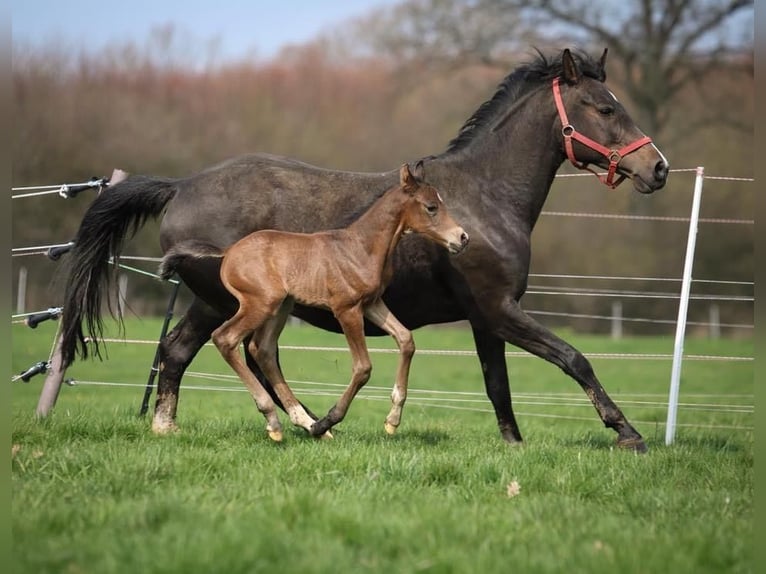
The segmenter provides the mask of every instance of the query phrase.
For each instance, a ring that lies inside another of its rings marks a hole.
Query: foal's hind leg
[[[415,346],[411,332],[401,324],[380,298],[365,309],[365,316],[395,339],[400,351],[400,358],[397,370],[395,382],[391,395],[392,407],[385,420],[384,427],[388,434],[394,434],[400,423],[402,411],[407,395],[408,381],[410,366],[415,350]]]
[[[360,307],[356,306],[351,309],[336,315],[348,342],[352,358],[352,380],[338,401],[329,411],[326,416],[314,423],[310,433],[315,436],[321,435],[333,426],[343,420],[353,399],[360,389],[369,380],[372,367],[369,357],[364,334],[364,318]]]
[[[277,407],[286,412],[284,407],[279,397],[274,390],[273,386],[262,370],[258,365],[250,350],[245,354],[245,360],[248,367],[255,375],[261,384],[269,394]],[[308,415],[314,420],[318,418],[308,406],[301,401],[299,401],[301,405]],[[275,358],[277,366],[281,371],[281,367],[279,355],[279,347],[275,348]],[[246,342],[246,348],[250,349],[251,339]],[[256,344],[253,349],[257,348]]]
[[[292,423],[310,432],[314,421],[296,398],[287,384],[277,362],[276,356],[277,344],[279,336],[283,330],[292,305],[291,301],[285,300],[276,315],[268,319],[255,333],[249,345],[248,350],[272,385],[274,391],[280,400]]]
[[[238,348],[243,339],[257,327],[262,320],[257,316],[248,316],[248,310],[246,305],[242,305],[236,314],[213,332],[212,337],[214,343],[223,357],[237,374],[248,389],[256,403],[258,410],[263,414],[267,421],[267,431],[271,439],[278,442],[282,440],[282,429],[276,411],[276,406],[268,393],[245,363]]]

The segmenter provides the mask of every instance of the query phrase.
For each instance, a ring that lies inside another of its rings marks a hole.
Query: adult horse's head
[[[547,113],[554,119],[551,126],[553,140],[559,144],[562,155],[578,168],[596,172],[594,167],[608,171],[605,176],[596,174],[602,182],[613,189],[626,178],[631,179],[636,190],[642,193],[651,193],[665,186],[668,174],[668,162],[649,137],[640,130],[622,105],[604,83],[606,78],[605,65],[607,49],[598,61],[566,49],[556,59],[550,60],[541,55],[537,61],[521,67],[506,79],[505,89],[510,93],[517,93],[511,100],[512,104],[494,125],[493,132],[518,120],[515,115],[528,106],[523,105],[529,96],[540,94],[533,107],[540,114],[546,106],[550,106]]]
[[[586,74],[569,50],[564,50],[561,57],[561,74],[550,83],[559,119],[559,126],[565,153],[572,164],[581,169],[587,169],[592,164],[607,170],[606,177],[599,176],[602,182],[611,187],[616,187],[626,177],[632,179],[634,188],[641,193],[651,193],[665,186],[668,174],[668,162],[649,137],[640,130],[614,95],[605,85],[605,62],[607,53],[605,49],[596,69]]]

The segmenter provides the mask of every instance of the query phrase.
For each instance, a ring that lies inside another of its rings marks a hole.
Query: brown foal
[[[402,407],[406,398],[409,369],[415,349],[411,333],[391,314],[381,297],[393,274],[392,255],[401,235],[408,232],[417,232],[457,254],[468,244],[468,235],[449,215],[436,189],[423,182],[420,163],[415,170],[417,178],[405,163],[401,168],[399,185],[390,189],[348,228],[308,234],[263,230],[246,236],[225,251],[220,273],[223,284],[239,302],[238,312],[213,332],[212,339],[224,358],[244,382],[267,421],[267,432],[274,441],[282,440],[282,431],[273,400],[247,366],[238,350],[239,343],[253,333],[248,350],[272,385],[291,421],[315,436],[323,435],[344,418],[352,400],[369,378],[372,369],[362,325],[365,317],[393,337],[399,346],[400,356],[392,398],[392,408],[385,421],[386,431],[392,434],[400,423]],[[305,305],[326,308],[333,312],[346,337],[352,357],[353,371],[350,384],[325,417],[315,422],[298,401],[288,386],[277,362],[277,342],[295,301]]]

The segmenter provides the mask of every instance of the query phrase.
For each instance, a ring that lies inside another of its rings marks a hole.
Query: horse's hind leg
[[[315,436],[322,435],[333,426],[343,420],[353,399],[358,392],[370,378],[372,367],[369,357],[364,334],[364,320],[362,312],[358,306],[336,315],[348,342],[352,358],[352,377],[350,383],[338,401],[329,411],[326,416],[316,422],[311,429],[311,434]]]
[[[273,400],[252,372],[247,366],[239,352],[239,345],[244,339],[248,335],[257,328],[262,321],[260,316],[249,312],[247,306],[243,304],[235,315],[213,332],[212,337],[214,343],[226,361],[238,375],[250,392],[259,410],[267,420],[267,431],[271,439],[275,441],[282,441],[282,431]]]
[[[225,318],[199,299],[195,298],[185,315],[159,343],[159,374],[152,429],[155,433],[162,434],[178,429],[175,422],[181,379],[186,369],[202,346],[208,341],[213,330],[223,322]]]
[[[394,434],[401,421],[402,410],[407,396],[408,380],[411,362],[415,351],[415,346],[411,332],[401,324],[386,306],[382,300],[378,300],[365,309],[365,316],[394,338],[400,351],[400,357],[394,386],[391,395],[392,407],[385,420],[384,427],[388,434]]]
[[[621,411],[608,395],[596,377],[589,362],[578,350],[559,338],[526,314],[514,299],[505,301],[502,307],[502,316],[498,324],[497,333],[511,343],[556,365],[578,382],[592,402],[605,426],[614,429],[618,434],[617,443],[619,447],[627,448],[644,453],[647,449],[642,437],[630,424]]]
[[[293,424],[310,432],[315,419],[309,415],[294,395],[285,380],[277,361],[277,345],[278,339],[284,327],[292,306],[292,301],[286,300],[281,305],[276,315],[268,319],[257,329],[248,346],[249,352],[271,384],[275,393],[279,399]]]

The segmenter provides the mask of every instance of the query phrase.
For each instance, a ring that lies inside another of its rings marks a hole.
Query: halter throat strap
[[[651,143],[652,139],[646,135],[619,149],[610,149],[589,138],[576,130],[568,119],[561,94],[558,76],[552,81],[553,96],[562,126],[562,133],[564,140],[564,147],[568,159],[576,168],[589,171],[595,175],[604,184],[613,189],[617,187],[625,179],[626,175],[621,175],[615,180],[616,171],[619,163],[623,157],[645,145]],[[604,156],[609,162],[608,172],[605,177],[589,167],[588,163],[578,161],[575,157],[572,140],[575,140]]]

